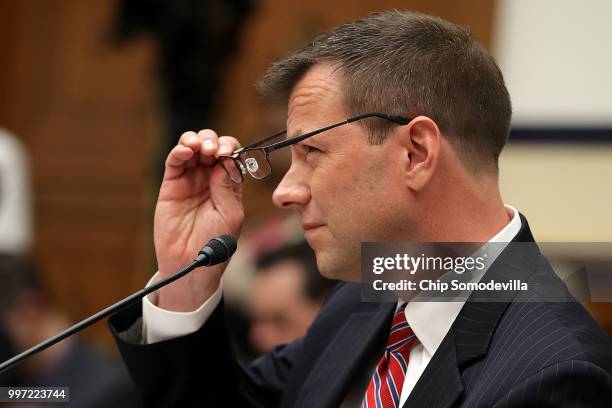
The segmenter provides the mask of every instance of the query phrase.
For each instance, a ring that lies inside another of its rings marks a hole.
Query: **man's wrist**
[[[207,281],[203,283],[199,280],[191,276],[187,276],[159,290],[157,300],[157,306],[168,311],[186,313],[194,311],[199,308],[202,304],[214,294],[220,286],[220,278],[207,279]],[[198,273],[196,271],[191,273]]]
[[[145,343],[149,344],[178,337],[192,333],[198,330],[207,320],[221,301],[222,293],[220,284],[213,293],[208,298],[192,311],[184,312],[180,312],[164,309],[159,304],[159,292],[154,292],[143,299],[142,307],[143,309],[143,324],[142,333]],[[149,286],[160,279],[160,274],[155,274],[146,286]]]

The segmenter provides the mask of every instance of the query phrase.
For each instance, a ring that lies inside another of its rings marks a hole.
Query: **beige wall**
[[[590,0],[586,2],[575,0],[498,0],[493,35],[493,50],[503,72],[512,98],[514,110],[513,122],[515,126],[538,128],[543,127],[605,128],[612,129],[612,55],[609,51],[612,28],[608,21],[612,13],[612,2],[605,0]],[[612,242],[612,141],[606,144],[524,143],[509,144],[502,156],[500,179],[502,194],[506,202],[514,205],[527,216],[536,239],[541,242]],[[608,265],[612,258],[612,253],[606,253],[605,245],[569,245],[553,254],[547,253],[553,262],[586,266],[603,259]],[[612,303],[586,303],[587,307],[600,324],[612,334]]]
[[[500,64],[513,100],[514,108],[514,123],[522,125],[563,124],[588,126],[599,125],[612,127],[612,56],[610,41],[612,37],[612,1],[606,0],[499,0],[494,27],[494,52]]]
[[[500,184],[504,201],[515,206],[526,215],[538,241],[612,241],[612,144],[593,145],[577,144],[554,144],[517,143],[508,145],[502,156],[500,164]]]

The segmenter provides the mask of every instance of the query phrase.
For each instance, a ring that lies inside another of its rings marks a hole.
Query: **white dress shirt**
[[[418,340],[410,352],[409,363],[400,398],[400,407],[404,404],[412,390],[464,305],[465,301],[447,302],[413,302],[408,303],[405,309],[406,317]],[[143,336],[146,343],[153,343],[192,333],[198,330],[210,316],[221,300],[222,292],[220,287],[215,293],[196,310],[191,312],[173,312],[157,307],[157,293],[153,293],[143,299]],[[512,217],[511,221],[500,231],[487,243],[506,243],[512,241],[521,228],[521,221],[517,210],[513,207],[506,205],[507,210]],[[497,244],[494,248],[495,252],[487,251],[487,266],[493,262],[505,246]],[[147,285],[154,283],[157,279],[156,273]],[[474,280],[479,281],[486,269]]]

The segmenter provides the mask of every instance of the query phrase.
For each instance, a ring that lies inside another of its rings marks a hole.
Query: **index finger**
[[[180,176],[184,173],[187,163],[190,160],[194,157],[195,153],[191,148],[182,144],[177,144],[171,151],[166,159],[165,164],[164,180],[174,179]]]

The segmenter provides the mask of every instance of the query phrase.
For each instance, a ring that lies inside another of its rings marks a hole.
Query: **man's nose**
[[[296,166],[292,165],[275,190],[272,199],[275,206],[282,209],[293,209],[297,210],[300,206],[306,205],[310,199],[310,191],[309,187],[305,181],[303,175],[302,178]]]

